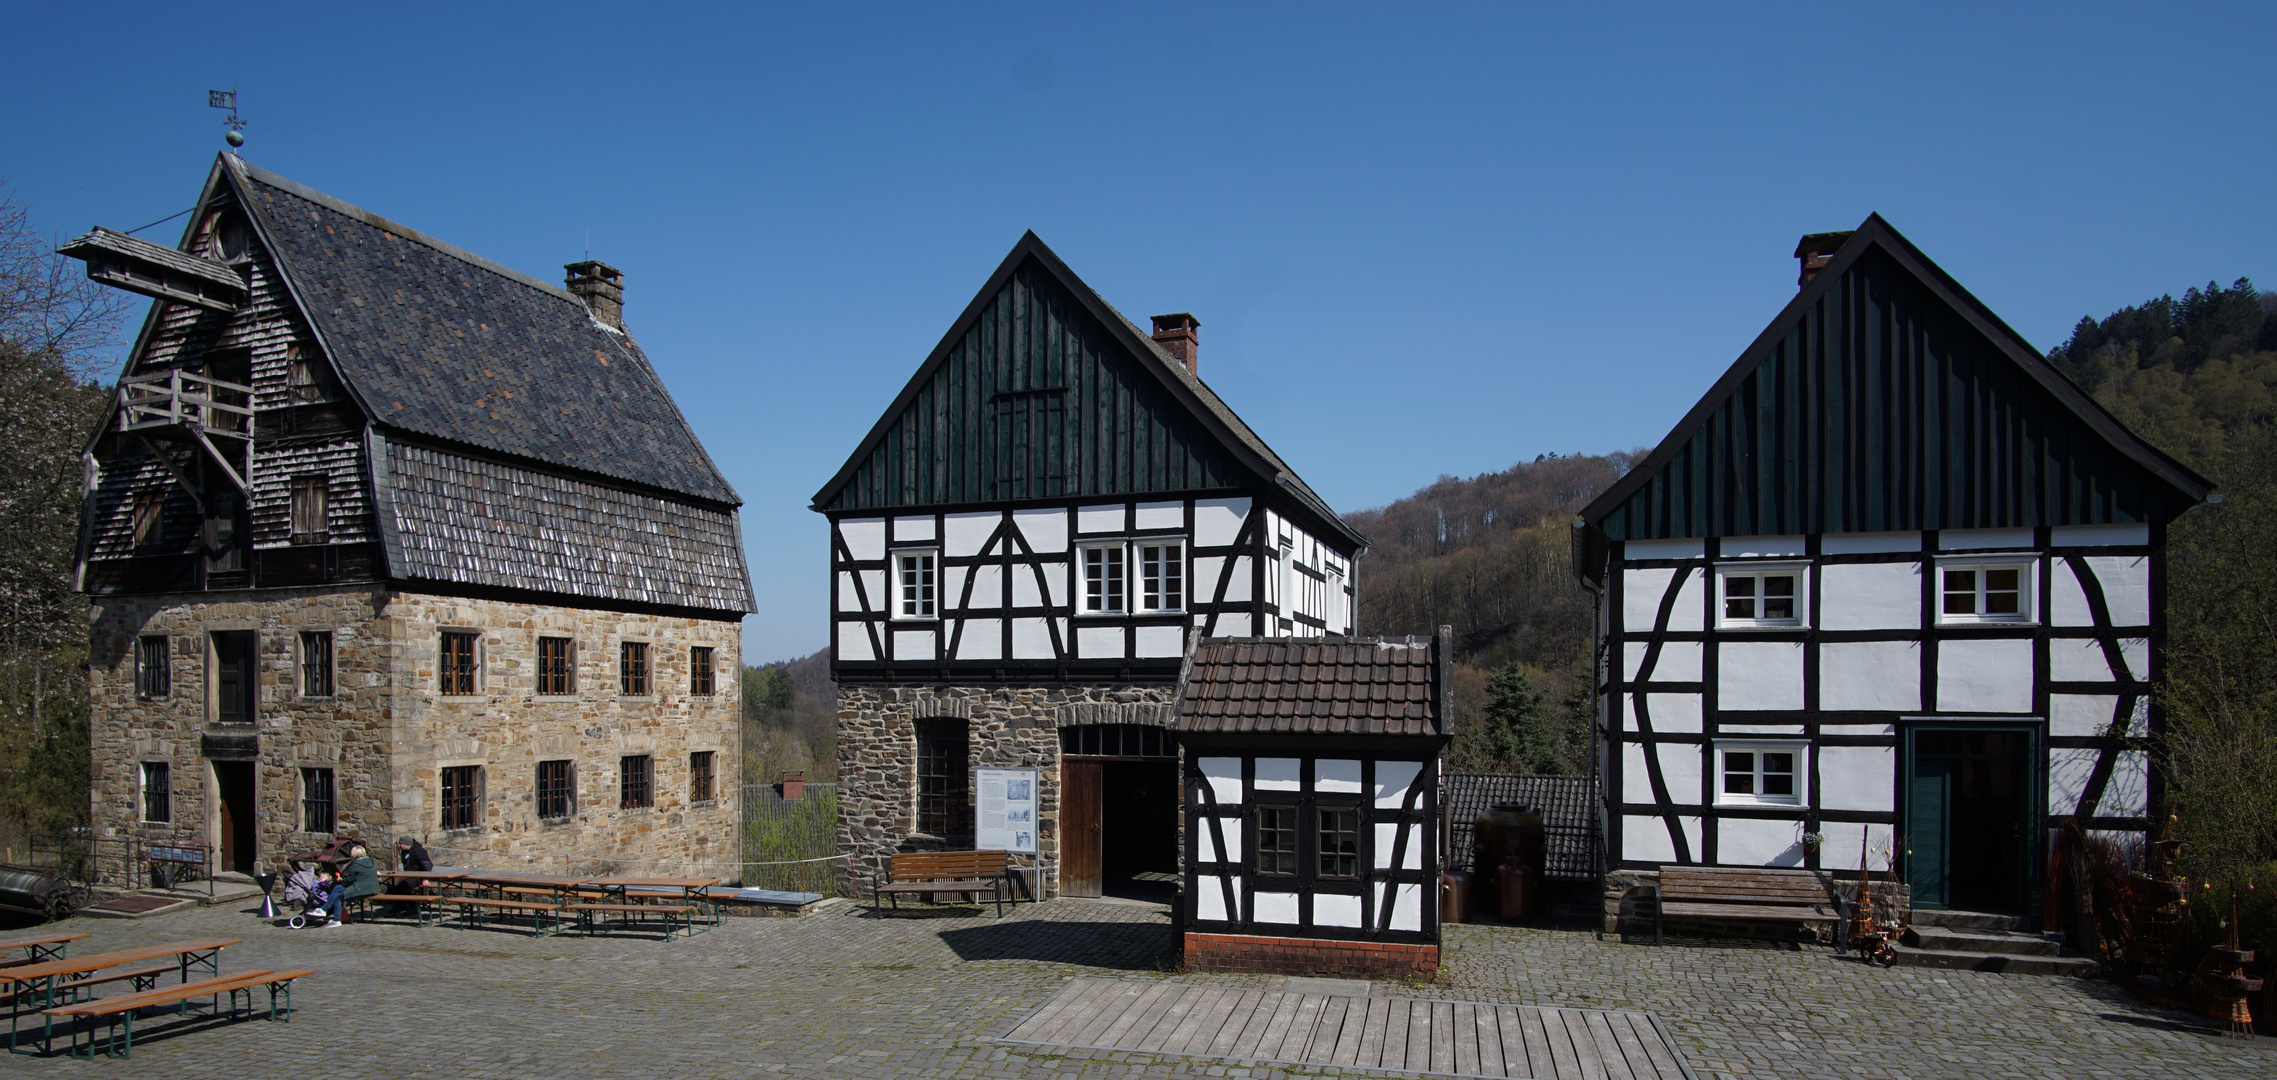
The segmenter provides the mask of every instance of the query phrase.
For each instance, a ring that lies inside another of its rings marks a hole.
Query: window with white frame
[[[1176,612],[1185,609],[1186,573],[1183,542],[1176,540],[1142,540],[1136,544],[1141,574],[1140,612]]]
[[[2029,622],[2034,618],[2035,607],[2032,602],[2034,562],[2027,559],[1993,561],[1945,562],[1939,564],[1939,621],[1946,623],[1991,622]]]
[[[896,598],[892,613],[896,619],[933,619],[938,617],[937,551],[931,550],[901,550],[894,553],[894,570],[896,577]]]
[[[1082,568],[1082,614],[1120,614],[1128,612],[1126,556],[1125,544],[1119,543],[1087,545],[1080,548]]]
[[[1806,748],[1800,743],[1720,743],[1716,745],[1717,803],[1799,805],[1803,802],[1800,766]]]
[[[1802,625],[1807,568],[1788,564],[1784,566],[1732,566],[1721,568],[1719,574],[1720,600],[1719,625],[1726,627],[1792,627]]]

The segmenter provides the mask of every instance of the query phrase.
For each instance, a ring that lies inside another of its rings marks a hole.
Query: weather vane
[[[224,140],[233,148],[242,146],[245,140],[242,130],[248,123],[236,114],[238,91],[234,88],[227,91],[209,90],[209,107],[230,110],[230,115],[223,121],[228,128]]]

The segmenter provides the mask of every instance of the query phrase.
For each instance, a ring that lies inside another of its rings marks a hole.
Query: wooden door
[[[1060,803],[1060,893],[1065,896],[1099,897],[1102,889],[1102,766],[1100,761],[1063,758],[1061,768],[1062,787]]]
[[[1947,850],[1949,841],[1951,776],[1947,762],[1915,759],[1908,788],[1905,834],[1906,870],[1913,906],[1929,909],[1944,909],[1949,904]]]

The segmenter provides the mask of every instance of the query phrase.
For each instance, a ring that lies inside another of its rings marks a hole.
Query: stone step
[[[2035,933],[2007,931],[1959,930],[1944,927],[1915,925],[1909,929],[1905,943],[1908,947],[1921,951],[2040,956],[2055,956],[2061,952],[2059,943]]]
[[[2060,975],[2078,977],[2096,977],[2101,966],[2093,960],[2081,957],[2047,956],[2025,956],[2009,954],[1961,952],[1924,951],[1900,948],[1896,954],[1896,966],[1902,966],[2031,975]]]
[[[2026,917],[2021,916],[1951,910],[1935,910],[1916,907],[1910,912],[1909,923],[1918,926],[1931,926],[1974,931],[2019,931],[2028,929],[2030,925]]]

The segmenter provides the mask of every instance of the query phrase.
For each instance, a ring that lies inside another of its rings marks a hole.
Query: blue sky
[[[2037,345],[2057,344],[2077,319],[2215,278],[2277,280],[2273,140],[2277,6],[1859,6],[1045,5],[525,6],[12,5],[0,169],[42,229],[130,228],[188,206],[221,139],[206,89],[239,86],[253,162],[543,279],[590,249],[627,273],[627,320],[746,504],[742,512],[760,610],[745,625],[749,660],[799,656],[825,644],[825,526],[806,507],[1023,230],[1033,228],[1126,315],[1192,310],[1202,322],[1201,374],[1318,489],[1343,510],[1383,505],[1440,476],[1494,471],[1545,452],[1589,452],[1654,444],[1793,293],[1798,235],[1850,227],[1877,210]]]

